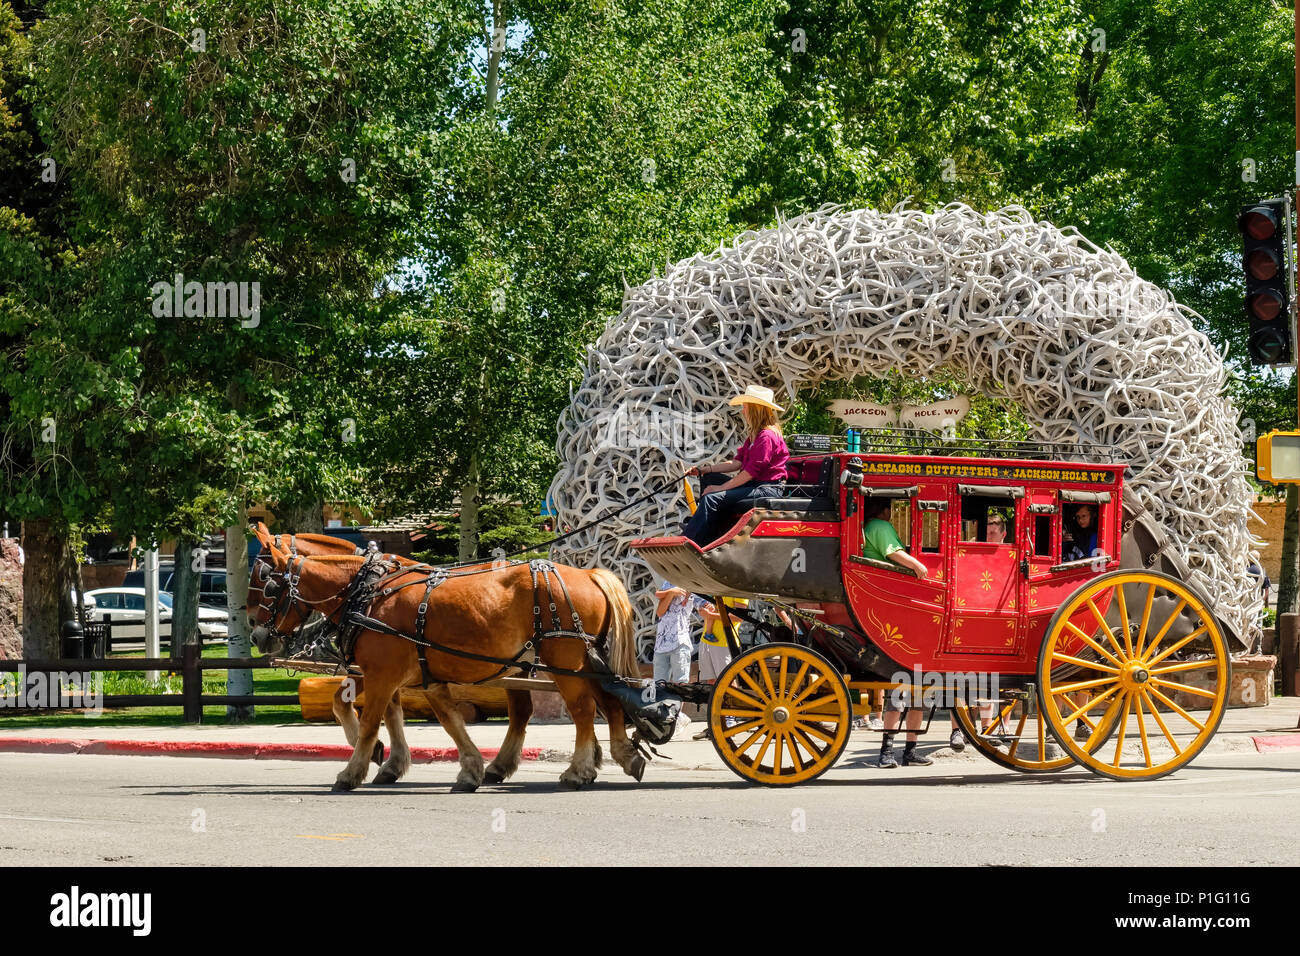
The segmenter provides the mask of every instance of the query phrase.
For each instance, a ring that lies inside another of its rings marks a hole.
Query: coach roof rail
[[[915,430],[865,428],[856,430],[857,454],[900,454],[945,457],[979,457],[1063,461],[1080,461],[1119,464],[1123,459],[1119,449],[1111,445],[1077,442],[1026,441],[1003,439],[950,438]]]

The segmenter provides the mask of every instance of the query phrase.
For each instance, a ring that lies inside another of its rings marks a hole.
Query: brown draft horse
[[[448,648],[512,660],[533,636],[535,594],[528,564],[517,564],[449,577],[430,593],[424,638]],[[572,762],[559,778],[562,788],[576,789],[593,781],[602,757],[593,728],[597,708],[609,722],[611,754],[628,774],[639,778],[644,764],[627,739],[622,706],[593,679],[576,674],[554,674],[554,680],[575,723],[576,741]],[[255,612],[252,639],[265,654],[314,609],[336,616],[366,556],[300,557],[293,565],[299,576],[296,591],[287,602],[278,594],[273,603],[263,602]],[[603,642],[608,663],[618,673],[636,673],[632,609],[621,580],[605,569],[585,570],[555,564],[587,632]],[[484,763],[445,687],[450,683],[472,683],[494,677],[502,666],[430,648],[427,657],[433,680],[429,688],[438,718],[459,749],[461,770],[453,791],[473,791],[484,781]],[[413,641],[366,629],[357,636],[353,656],[363,672],[371,700],[390,701],[400,687],[420,681],[419,657]],[[411,631],[426,590],[422,584],[401,588],[394,585],[421,579],[428,573],[396,568],[370,606],[369,616],[395,628]],[[353,756],[336,780],[335,789],[350,790],[363,783],[382,714],[377,706],[363,713]],[[581,639],[556,637],[542,640],[539,657],[544,664],[577,672],[586,668],[586,645]],[[262,546],[274,556],[277,573],[286,571],[290,559],[259,529]],[[406,750],[398,708],[393,751]],[[544,610],[544,624],[555,629],[567,628],[568,621],[551,621]]]
[[[531,693],[526,690],[506,690],[509,727],[506,739],[497,756],[485,770],[484,783],[499,783],[513,775],[518,768],[526,726],[533,713]],[[379,784],[393,783],[406,774],[410,765],[410,754],[401,731],[400,692],[387,704],[384,720],[393,741],[394,725],[399,726],[395,742],[386,762],[382,742],[377,739],[371,759],[381,767],[373,782]],[[349,745],[356,747],[359,731],[359,717],[354,702],[364,690],[364,676],[353,675],[339,684],[330,704],[335,718],[342,728]],[[281,536],[270,540],[290,545],[293,553],[306,556],[355,555],[362,551],[348,540],[321,534],[305,533],[287,537]],[[251,569],[246,610],[250,614],[264,601],[261,572],[256,563]],[[421,567],[421,563],[401,556],[386,556],[404,566]],[[470,571],[492,566],[489,561],[461,567],[456,571]],[[256,526],[260,540],[263,534],[271,538],[269,530],[262,521]],[[436,711],[433,695],[426,690],[424,694]],[[262,552],[269,559],[270,552]]]

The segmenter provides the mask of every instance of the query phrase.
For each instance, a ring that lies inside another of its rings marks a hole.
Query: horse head
[[[261,546],[250,573],[249,597],[246,607],[251,622],[250,640],[262,654],[272,654],[283,651],[286,635],[301,621],[302,613],[296,590],[297,579],[293,569],[293,556],[279,549],[264,523],[259,522],[255,530]]]

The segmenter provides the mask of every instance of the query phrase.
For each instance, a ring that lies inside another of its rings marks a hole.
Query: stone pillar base
[[[1268,706],[1273,691],[1274,673],[1278,659],[1270,655],[1250,655],[1234,659],[1232,663],[1232,677],[1228,700],[1228,708]],[[1181,707],[1189,711],[1209,709],[1210,699],[1180,691],[1171,697]],[[1188,671],[1172,675],[1183,684],[1210,689],[1210,679],[1201,671]]]
[[[533,720],[540,721],[568,721],[570,717],[564,704],[562,695],[558,692],[544,691],[531,691],[531,695],[533,706]]]
[[[1232,686],[1228,703],[1228,707],[1250,707],[1267,706],[1273,693],[1274,673],[1277,663],[1276,657],[1269,655],[1255,655],[1232,660]]]

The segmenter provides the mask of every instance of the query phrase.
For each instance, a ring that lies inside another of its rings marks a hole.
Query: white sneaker
[[[884,730],[883,720],[873,713],[866,718],[866,729],[873,731],[880,731]]]
[[[692,722],[690,718],[683,712],[679,712],[676,721],[676,728],[671,739],[676,740],[681,739],[685,739],[689,736],[688,729]]]

